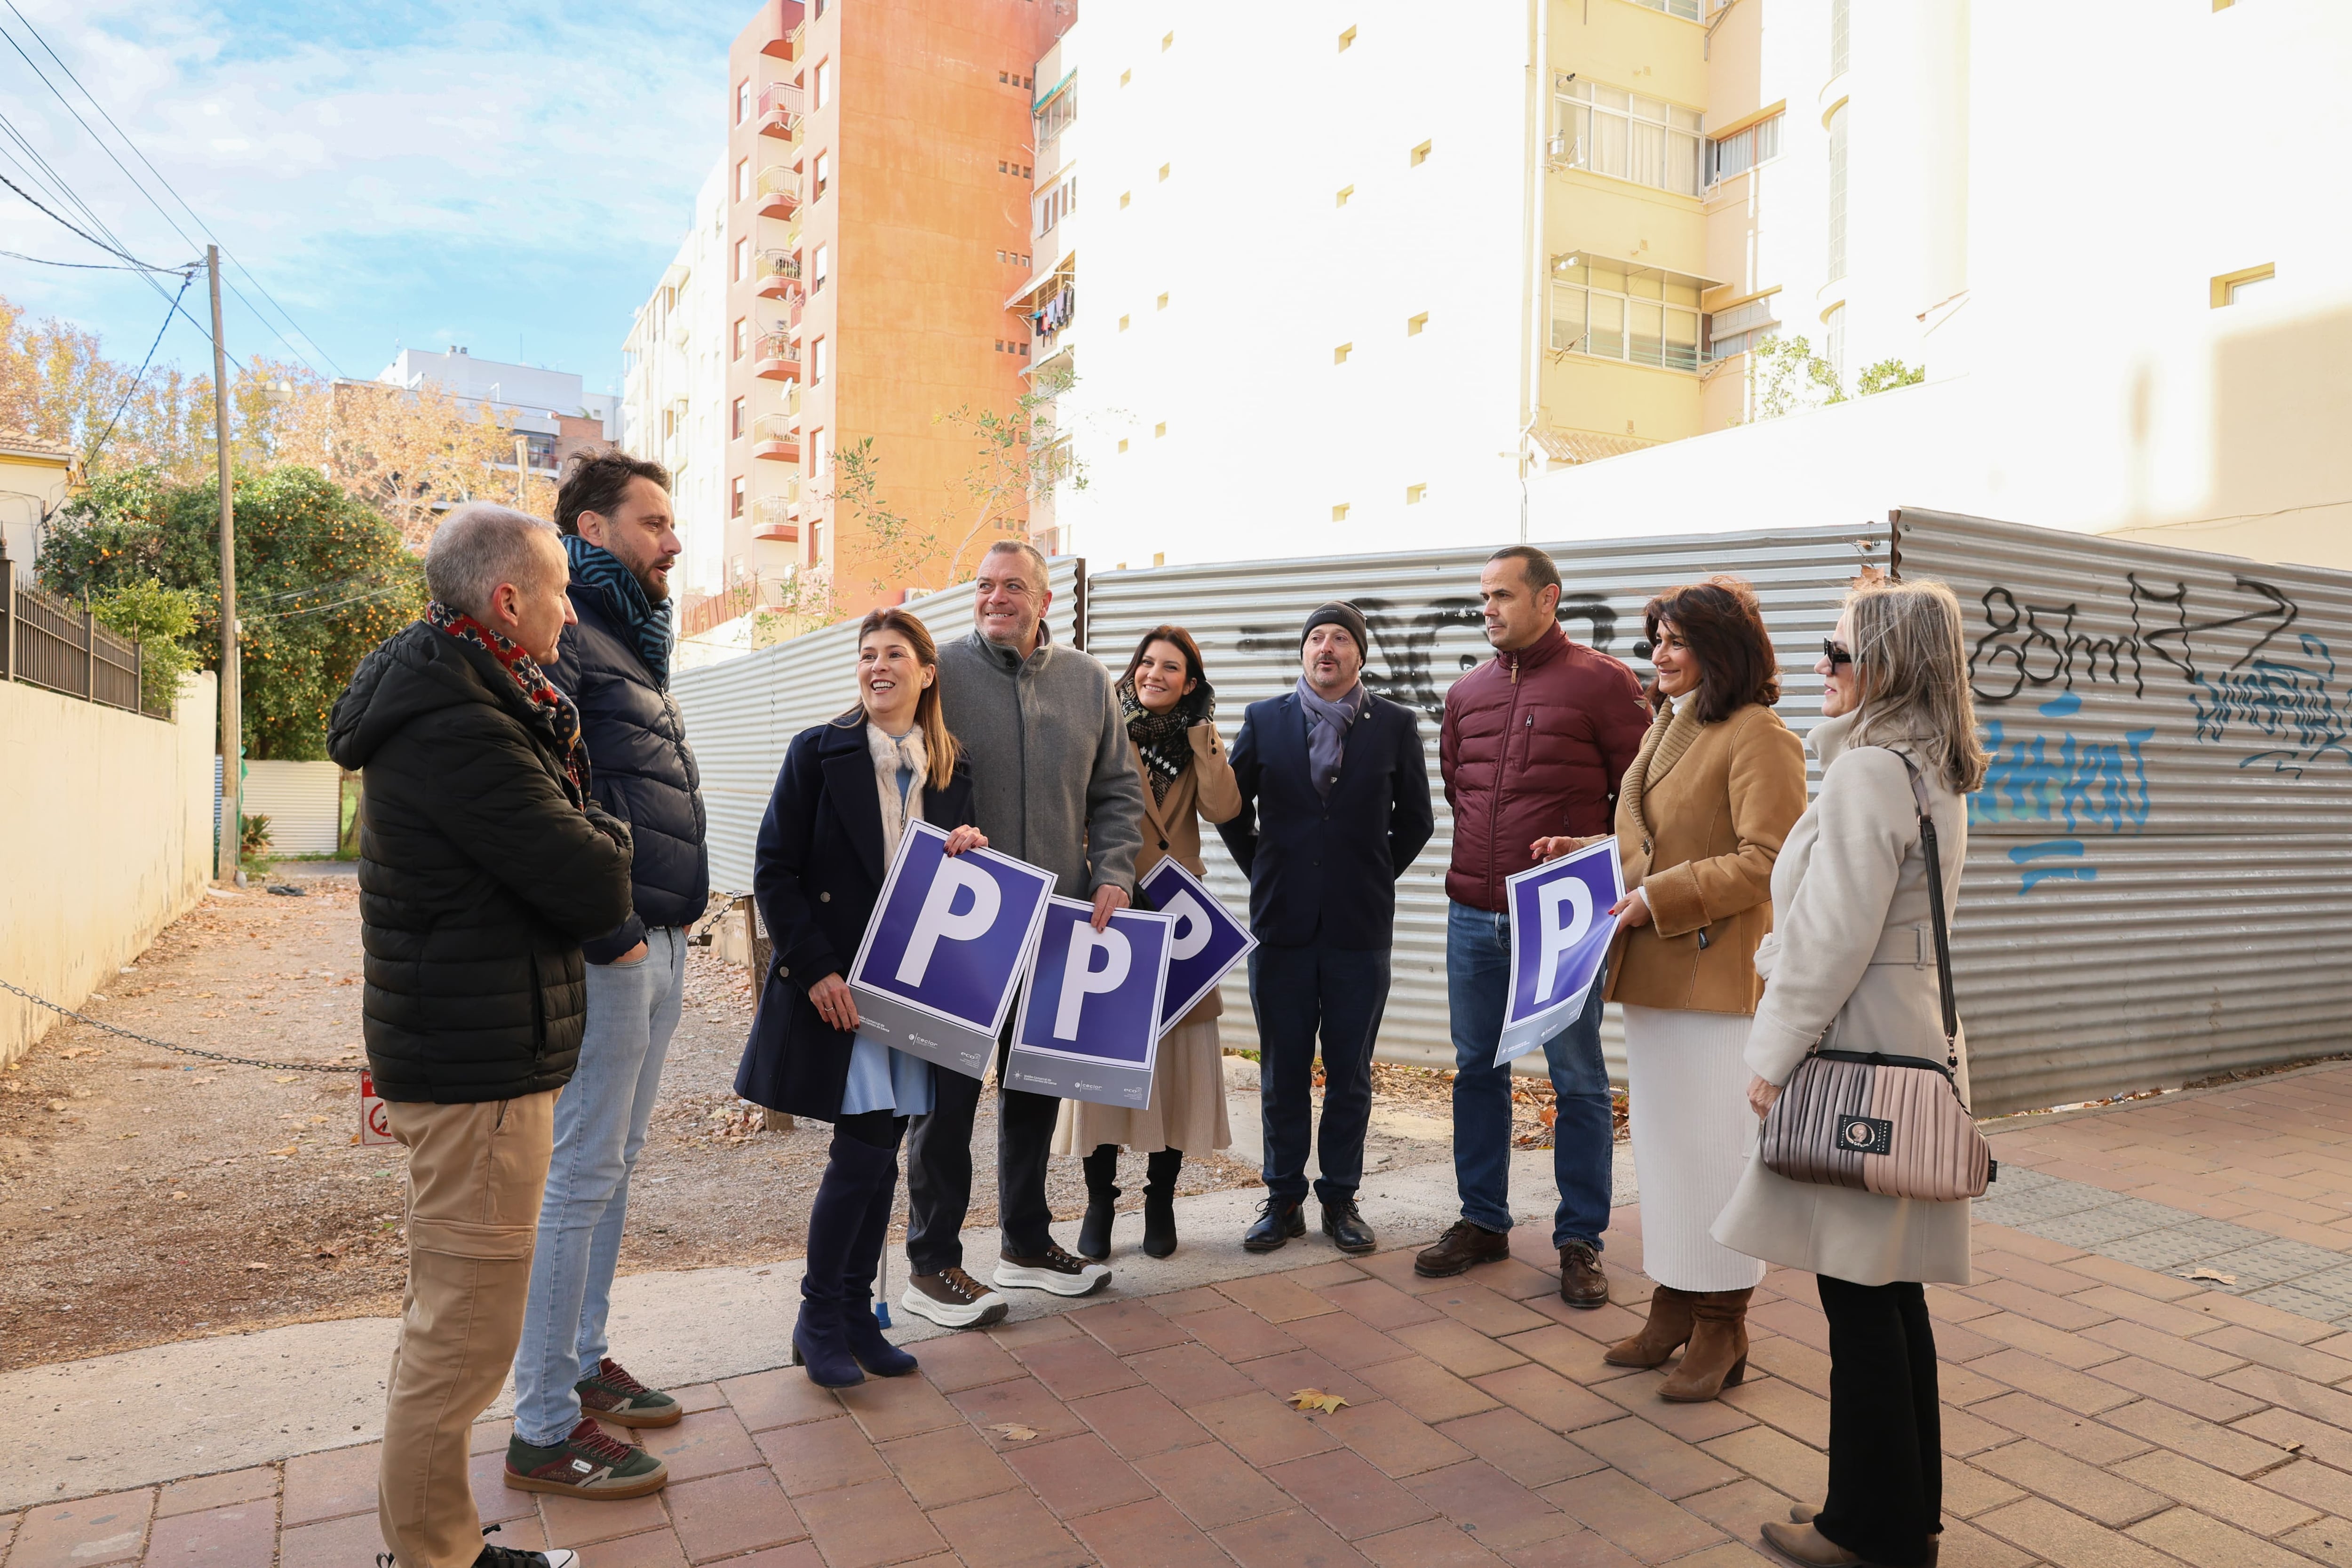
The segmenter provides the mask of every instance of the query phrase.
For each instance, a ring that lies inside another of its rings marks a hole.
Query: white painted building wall
[[[680,597],[716,592],[725,584],[727,411],[725,406],[726,165],[722,153],[697,193],[692,221],[674,258],[635,318],[624,349],[627,367],[623,393],[620,444],[631,453],[664,463],[673,475],[672,507],[685,550],[674,577],[673,595]]]

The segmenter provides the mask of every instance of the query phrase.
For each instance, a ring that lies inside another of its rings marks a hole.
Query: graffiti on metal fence
[[[1436,657],[1439,636],[1450,627],[1465,629],[1483,641],[1481,603],[1475,595],[1442,595],[1412,605],[1378,596],[1358,596],[1349,601],[1364,615],[1372,645],[1361,677],[1370,691],[1434,718],[1444,714],[1444,698]],[[1589,634],[1580,640],[1605,653],[1615,638],[1617,613],[1603,595],[1587,593],[1563,595],[1557,616],[1561,623],[1583,622]],[[1245,626],[1240,628],[1234,648],[1244,655],[1296,653],[1297,633],[1287,626]],[[1458,656],[1458,672],[1467,672],[1480,661],[1482,654],[1466,651]]]

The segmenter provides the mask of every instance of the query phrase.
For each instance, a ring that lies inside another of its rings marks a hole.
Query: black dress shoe
[[[1245,1250],[1260,1253],[1279,1249],[1291,1238],[1303,1237],[1306,1233],[1302,1200],[1270,1196],[1263,1203],[1259,1216],[1245,1233],[1243,1243]]]
[[[1321,1228],[1341,1252],[1352,1255],[1368,1254],[1378,1249],[1375,1233],[1363,1219],[1355,1201],[1351,1198],[1321,1204]]]

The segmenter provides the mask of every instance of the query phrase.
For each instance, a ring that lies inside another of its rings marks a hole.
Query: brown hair
[[[1944,583],[1925,579],[1881,579],[1858,584],[1848,595],[1845,608],[1851,616],[1853,664],[1863,691],[1860,716],[1850,733],[1850,744],[1869,744],[1906,738],[1918,743],[1954,793],[1968,794],[1981,786],[1990,760],[1978,738],[1968,677],[1962,615],[1955,595]]]
[[[1694,694],[1700,723],[1718,722],[1748,704],[1774,705],[1780,698],[1778,660],[1755,594],[1743,579],[1718,574],[1698,583],[1672,588],[1652,599],[1643,610],[1644,636],[1654,648],[1662,623],[1669,623],[1700,665],[1700,684]],[[1662,700],[1654,677],[1644,693],[1654,707]]]
[[[1121,685],[1132,681],[1151,643],[1164,641],[1178,648],[1186,662],[1188,682],[1200,682],[1205,679],[1203,659],[1194,638],[1184,627],[1171,624],[1159,626],[1145,633],[1138,642],[1129,663],[1119,679]]]
[[[918,697],[916,722],[923,735],[929,765],[925,786],[930,789],[945,788],[951,781],[959,755],[958,743],[946,724],[941,706],[940,686],[936,679]],[[870,610],[860,625],[856,642],[861,648],[866,638],[878,632],[894,632],[906,639],[919,666],[937,672],[938,659],[936,643],[923,621],[898,606]],[[862,703],[833,721],[843,728],[866,721],[866,715]]]
[[[554,521],[560,533],[576,536],[580,514],[592,511],[609,518],[619,508],[634,479],[649,479],[667,492],[672,484],[667,469],[658,462],[635,457],[613,446],[583,450],[569,460],[557,497]]]

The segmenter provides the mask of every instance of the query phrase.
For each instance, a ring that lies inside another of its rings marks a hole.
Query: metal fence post
[[[15,569],[6,553],[5,536],[0,536],[0,681],[13,680],[15,673],[15,650],[16,640],[16,612],[15,597]]]
[[[95,700],[95,672],[97,666],[95,652],[95,623],[87,590],[83,595],[82,613],[84,637],[84,672],[82,697],[86,700]]]

